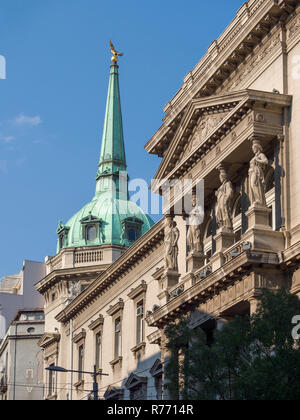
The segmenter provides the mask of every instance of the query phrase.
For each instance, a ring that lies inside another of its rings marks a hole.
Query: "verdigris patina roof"
[[[139,236],[145,234],[154,224],[151,218],[138,206],[129,200],[127,187],[128,181],[123,129],[119,84],[118,66],[115,61],[110,68],[110,76],[100,157],[96,179],[96,192],[92,201],[88,203],[65,224],[60,223],[57,231],[58,235],[65,234],[62,242],[58,240],[57,253],[63,248],[79,247],[111,244],[130,246],[133,241],[124,240],[124,222],[126,221],[132,226],[138,226]],[[84,228],[90,223],[95,225],[95,235],[87,241]]]

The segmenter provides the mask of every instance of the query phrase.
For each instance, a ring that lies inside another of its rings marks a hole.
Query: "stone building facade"
[[[44,332],[44,314],[43,309],[24,309],[18,311],[10,325],[0,345],[0,400],[6,400],[11,401],[30,400],[34,401],[43,399],[44,395],[43,370],[44,370],[43,359],[43,354],[38,344]]]
[[[47,275],[36,287],[45,298],[46,332],[41,340],[46,365],[60,365],[68,369],[91,369],[95,363],[99,371],[110,375],[99,378],[100,397],[108,399],[152,399],[169,398],[164,389],[164,367],[168,357],[164,329],[182,314],[189,314],[191,328],[201,327],[208,332],[237,314],[251,314],[256,310],[258,296],[263,288],[275,289],[284,285],[300,297],[300,190],[299,147],[300,75],[300,2],[296,0],[248,0],[240,9],[228,28],[211,46],[195,68],[186,77],[180,90],[166,106],[163,124],[146,145],[147,152],[162,157],[152,189],[162,194],[165,185],[174,180],[191,179],[191,189],[180,194],[173,188],[163,219],[154,226],[150,225],[130,243],[103,243],[98,245],[61,247],[56,257],[47,259]],[[60,373],[45,380],[52,383],[48,399],[87,399],[91,386],[91,376]],[[194,200],[190,214],[183,211],[181,204],[186,195],[195,196],[199,181],[204,179],[204,209]],[[141,217],[135,210],[118,224],[138,227]],[[90,219],[100,223],[100,217],[91,210]],[[61,224],[58,234],[72,229]]]
[[[43,297],[39,294],[35,288],[35,284],[45,277],[46,269],[45,263],[24,260],[21,271],[18,274],[8,275],[1,279],[0,280],[0,341],[4,336],[7,329],[18,311],[25,308],[36,308],[43,307]]]

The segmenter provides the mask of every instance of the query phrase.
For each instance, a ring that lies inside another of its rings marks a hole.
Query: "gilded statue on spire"
[[[121,53],[117,52],[111,40],[110,42],[110,46],[111,52],[113,55],[111,59],[111,60],[115,65],[118,61],[118,56],[123,56],[123,53]]]

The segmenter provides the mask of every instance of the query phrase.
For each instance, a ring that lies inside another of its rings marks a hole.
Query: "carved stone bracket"
[[[193,273],[199,269],[200,268],[204,266],[205,258],[204,254],[199,252],[193,252],[189,254],[187,258],[188,270],[189,273]]]

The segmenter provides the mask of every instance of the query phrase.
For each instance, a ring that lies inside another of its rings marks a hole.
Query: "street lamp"
[[[69,372],[85,374],[89,374],[93,376],[93,390],[94,400],[98,401],[99,397],[98,396],[98,388],[97,377],[98,375],[105,376],[109,376],[108,374],[100,373],[102,372],[97,372],[97,368],[95,364],[94,366],[94,370],[93,372],[74,370],[66,369],[62,367],[56,366],[50,366],[44,369],[46,370],[54,372],[62,372],[64,373]]]

